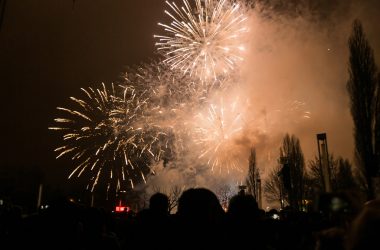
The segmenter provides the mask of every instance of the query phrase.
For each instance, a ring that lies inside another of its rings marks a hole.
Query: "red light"
[[[128,212],[130,210],[129,207],[125,206],[116,206],[116,207],[115,211],[118,212],[123,212],[127,211]]]

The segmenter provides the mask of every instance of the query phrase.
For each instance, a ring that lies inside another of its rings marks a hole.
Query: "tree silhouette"
[[[267,202],[271,203],[275,203],[279,202],[281,207],[284,207],[284,202],[288,203],[288,200],[286,195],[283,191],[285,190],[284,189],[280,174],[281,168],[279,165],[278,167],[274,168],[269,174],[264,183],[264,196]]]
[[[352,170],[352,166],[350,162],[346,159],[340,158],[338,159],[338,163],[337,182],[336,180],[337,186],[337,190],[340,191],[351,189],[358,189],[358,185],[355,180]]]
[[[178,204],[178,201],[185,188],[184,186],[183,186],[174,185],[167,188],[158,186],[153,186],[153,194],[156,193],[161,193],[166,194],[169,200],[169,212],[173,212],[177,208]]]
[[[323,171],[320,162],[319,158],[316,156],[314,160],[310,160],[308,164],[309,166],[309,175],[310,177],[313,181],[314,187],[312,188],[315,188],[319,190],[324,190],[324,180]],[[336,176],[338,171],[337,160],[333,157],[335,156],[331,154],[329,157],[328,161],[328,165],[330,176],[331,187],[333,192],[336,191],[337,183],[337,178]]]
[[[305,165],[303,153],[300,144],[299,139],[293,135],[286,134],[283,139],[283,143],[280,149],[280,161],[283,165],[283,170],[285,173],[283,173],[283,177],[288,175],[288,179],[283,179],[285,188],[289,201],[290,206],[297,210],[299,210],[302,204],[303,200],[304,189]],[[288,171],[288,174],[286,172]]]
[[[349,79],[347,83],[347,88],[350,98],[351,112],[354,124],[355,154],[358,166],[365,178],[367,183],[367,199],[374,199],[373,177],[377,176],[379,172],[379,132],[379,94],[379,81],[377,78],[377,70],[374,58],[374,54],[373,50],[370,46],[365,34],[360,20],[354,20],[352,32],[348,42],[350,54],[349,63]]]
[[[246,180],[247,190],[249,194],[253,195],[256,200],[258,200],[259,196],[258,191],[259,187],[257,186],[259,185],[258,181],[259,177],[259,173],[256,164],[256,152],[255,148],[251,148],[251,151],[249,159],[249,166],[247,178]]]
[[[329,155],[329,165],[331,176],[332,191],[337,192],[344,191],[349,189],[351,190],[355,189],[358,190],[359,188],[358,184],[355,180],[353,172],[353,168],[351,164],[348,160],[341,157],[335,158],[334,155]],[[323,178],[320,166],[318,157],[315,157],[315,159],[309,161],[309,171],[308,175],[310,180],[309,182],[312,186],[311,188],[315,190],[323,190]]]

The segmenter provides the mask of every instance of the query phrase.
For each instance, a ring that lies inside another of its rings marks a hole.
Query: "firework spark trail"
[[[222,98],[218,102],[210,103],[206,111],[204,112],[199,112],[194,118],[194,126],[193,139],[196,145],[201,149],[198,157],[200,160],[204,159],[214,172],[217,168],[220,173],[224,171],[228,173],[232,170],[236,170],[241,171],[242,163],[241,155],[235,155],[241,153],[240,146],[238,141],[241,137],[245,125],[243,119],[242,108],[238,98],[230,103]]]
[[[167,57],[162,66],[162,62],[141,67],[128,73],[122,86],[122,94],[118,95],[113,85],[110,91],[103,85],[103,89],[81,88],[87,99],[70,98],[81,108],[77,109],[58,108],[66,117],[54,119],[58,125],[49,129],[61,131],[64,144],[56,149],[57,158],[68,156],[77,163],[69,178],[87,173],[91,174],[91,191],[101,180],[102,176],[114,181],[117,190],[126,180],[133,187],[136,181],[146,181],[145,175],[150,171],[150,164],[163,158],[173,145],[173,140],[186,141],[180,135],[189,135],[188,116],[209,100],[209,95],[216,89],[224,88],[228,78],[228,73],[241,59],[241,37],[247,30],[245,26],[246,18],[240,5],[231,3],[225,0],[218,2],[214,0],[194,0],[195,8],[194,10],[188,0],[184,0],[185,7],[181,8],[167,2],[176,15],[165,12],[174,19],[171,25],[163,25],[170,36],[156,36],[161,41],[157,43],[158,49],[166,53]],[[191,75],[200,76],[195,78]]]
[[[240,147],[234,145],[236,138],[240,133],[242,129],[242,116],[239,112],[244,108],[238,98],[231,103],[223,102],[223,98],[215,103],[210,104],[213,95],[222,96],[230,94],[231,87],[237,88],[232,83],[236,76],[222,77],[216,81],[212,79],[215,83],[213,87],[197,84],[199,80],[182,74],[177,70],[169,70],[167,65],[154,62],[149,64],[144,64],[139,67],[128,70],[125,80],[125,84],[137,86],[142,91],[149,93],[150,99],[150,107],[146,108],[144,114],[146,119],[154,123],[162,129],[169,129],[173,140],[169,144],[165,144],[165,147],[174,158],[188,157],[187,153],[192,151],[193,144],[188,141],[193,141],[197,144],[196,148],[202,148],[198,159],[200,163],[207,159],[207,163],[213,170],[219,168],[220,172],[224,171],[229,172],[232,170],[241,170],[242,165],[241,155],[228,154],[231,156],[224,159],[221,158],[228,149],[236,149]],[[204,106],[209,107],[207,112],[199,112],[199,110],[204,110]]]
[[[156,109],[161,115],[164,111],[169,112],[176,109],[181,106],[193,103],[193,99],[198,95],[202,95],[203,89],[198,88],[194,80],[186,76],[182,76],[175,70],[171,71],[168,67],[160,62],[150,62],[137,67],[128,69],[125,78],[125,84],[134,86],[141,91],[148,92],[151,99],[151,103],[152,109]]]
[[[190,77],[182,74],[176,70],[170,70],[168,66],[160,62],[152,61],[154,62],[144,64],[137,67],[129,68],[125,76],[124,84],[129,85],[138,86],[139,91],[147,93],[150,98],[149,105],[144,112],[147,122],[155,125],[162,131],[166,131],[168,139],[163,146],[165,150],[163,160],[178,156],[178,150],[185,147],[181,142],[182,133],[184,132],[184,125],[187,115],[204,96],[204,90],[200,88]]]
[[[189,148],[186,142],[190,136],[191,129],[188,125],[189,114],[194,113],[206,103],[210,95],[216,90],[224,90],[229,88],[231,84],[230,76],[214,80],[214,86],[207,86],[199,83],[199,79],[190,77],[189,75],[184,75],[178,70],[170,70],[169,65],[154,61],[127,70],[125,77],[125,84],[136,86],[139,91],[147,93],[150,97],[149,106],[145,110],[144,115],[149,122],[159,127],[172,137],[169,144],[165,145],[166,153],[175,157],[181,157],[181,151],[185,151]]]
[[[113,180],[117,185],[116,189],[120,187],[120,183],[129,183],[133,187],[135,182],[145,181],[145,175],[150,172],[149,166],[151,162],[160,158],[162,153],[161,142],[165,141],[166,134],[158,128],[147,122],[144,112],[148,105],[149,97],[137,92],[133,86],[122,86],[121,94],[117,95],[114,85],[108,91],[104,84],[101,89],[85,88],[81,89],[86,96],[86,100],[78,99],[73,97],[69,98],[80,107],[79,111],[65,108],[56,108],[65,113],[68,117],[55,119],[57,126],[48,128],[64,132],[62,137],[64,145],[55,149],[59,158],[71,154],[71,160],[79,162],[68,178],[75,176],[79,177],[85,172],[90,174],[91,190],[93,191],[103,174],[108,181]]]
[[[49,128],[62,133],[63,145],[56,148],[57,158],[69,157],[76,165],[68,178],[90,176],[87,188],[93,190],[105,182],[108,194],[112,182],[117,192],[127,186],[133,188],[139,183],[146,183],[155,178],[165,176],[165,181],[174,168],[177,174],[175,178],[183,177],[191,185],[196,184],[194,176],[211,171],[217,173],[229,175],[212,175],[220,182],[222,176],[230,180],[242,176],[243,171],[248,165],[248,151],[252,145],[262,143],[262,134],[272,136],[273,131],[277,132],[279,125],[311,117],[309,112],[305,110],[305,104],[297,101],[282,105],[280,110],[269,106],[268,112],[251,107],[249,118],[254,118],[247,123],[247,106],[234,97],[244,93],[241,89],[237,90],[242,82],[239,66],[245,55],[245,43],[248,32],[247,9],[231,0],[183,0],[184,7],[179,7],[174,3],[166,2],[171,10],[165,12],[172,20],[171,24],[159,24],[164,30],[165,34],[157,37],[156,49],[164,55],[165,60],[145,64],[128,69],[123,82],[116,87],[122,91],[116,91],[114,85],[109,90],[103,85],[102,89],[82,88],[85,99],[69,98],[79,107],[75,109],[65,108],[57,108],[65,117],[55,119],[57,126]],[[166,171],[161,172],[155,165],[160,166]],[[159,174],[153,176],[155,170]]]
[[[297,100],[288,101],[283,103],[278,107],[274,107],[268,111],[265,115],[265,122],[267,129],[272,130],[271,127],[278,127],[280,123],[284,126],[293,126],[306,120],[310,119],[312,116],[311,112],[307,108],[307,103]]]
[[[154,35],[159,40],[156,44],[158,51],[163,51],[165,58],[164,62],[170,65],[172,69],[179,69],[183,72],[198,76],[206,84],[214,83],[208,79],[216,79],[221,75],[227,74],[233,70],[239,62],[243,61],[243,56],[245,48],[244,43],[244,38],[248,31],[246,10],[243,5],[225,0],[220,1],[214,0],[192,0],[195,4],[195,10],[188,0],[183,0],[184,7],[178,7],[174,2],[170,3],[166,1],[173,13],[166,11],[165,12],[172,20],[170,25],[159,23],[164,29],[167,35]]]

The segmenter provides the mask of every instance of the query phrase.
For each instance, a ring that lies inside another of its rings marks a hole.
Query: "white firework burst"
[[[209,104],[208,108],[203,112],[199,112],[194,118],[195,123],[194,128],[193,139],[197,147],[200,151],[198,158],[205,161],[210,166],[212,171],[225,172],[230,173],[231,170],[236,170],[240,171],[245,163],[244,157],[246,145],[244,145],[244,130],[245,124],[243,117],[241,104],[238,98],[231,102],[226,101],[221,97],[217,102]]]
[[[209,83],[211,79],[216,79],[220,76],[232,71],[244,58],[245,44],[245,37],[248,31],[247,22],[247,8],[241,3],[224,0],[219,1],[215,0],[192,0],[191,3],[187,0],[183,0],[184,6],[178,7],[174,2],[170,3],[166,1],[172,12],[164,11],[173,21],[168,25],[160,23],[158,24],[164,28],[166,35],[154,35],[159,40],[156,44],[159,51],[163,52],[165,58],[164,62],[170,65],[171,69],[178,69],[185,73],[199,77],[204,82]]]
[[[149,99],[146,95],[137,92],[133,86],[122,86],[120,93],[115,92],[114,84],[109,91],[103,83],[102,89],[84,88],[80,89],[85,93],[85,99],[71,98],[79,107],[78,109],[56,108],[65,113],[65,117],[55,119],[57,126],[48,128],[63,132],[63,145],[55,150],[58,154],[57,158],[70,155],[71,161],[78,163],[68,178],[75,176],[79,177],[83,174],[87,174],[90,180],[88,186],[92,191],[102,178],[115,185],[117,191],[124,184],[129,185],[133,188],[135,184],[145,180],[145,175],[150,173],[150,165],[152,161],[159,161],[163,152],[166,135],[159,127],[149,121],[145,115]]]

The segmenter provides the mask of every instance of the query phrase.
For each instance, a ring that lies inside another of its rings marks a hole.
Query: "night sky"
[[[137,64],[153,56],[154,50],[153,35],[157,29],[157,21],[163,17],[163,1],[140,0],[136,1],[117,0],[113,1],[87,1],[81,0],[73,2],[69,0],[54,1],[46,0],[11,1],[7,1],[4,19],[0,35],[0,80],[2,88],[1,109],[2,118],[1,127],[2,135],[0,166],[17,167],[24,166],[41,168],[49,179],[55,179],[70,172],[63,161],[56,161],[53,150],[59,143],[59,136],[48,129],[57,115],[56,106],[70,106],[69,96],[78,96],[80,87],[98,86],[103,82],[107,84],[119,80],[126,67]]]
[[[54,125],[53,119],[57,116],[56,106],[67,107],[71,105],[69,96],[79,96],[81,87],[98,86],[103,82],[107,84],[119,81],[127,67],[146,61],[153,57],[155,52],[153,34],[159,33],[158,21],[164,22],[166,18],[163,11],[165,7],[164,0],[78,0],[74,2],[70,0],[7,0],[4,18],[0,33],[0,44],[1,122],[1,140],[0,167],[7,170],[15,168],[36,168],[41,169],[47,181],[52,183],[64,181],[73,167],[68,160],[55,160],[56,155],[53,150],[60,144],[60,136],[47,128]],[[375,49],[380,47],[378,14],[379,10],[377,1],[321,1],[320,10],[332,22],[344,20],[345,24],[352,21],[357,10],[363,17],[363,10],[371,10],[364,22],[365,28],[371,43]],[[349,158],[352,151],[352,139],[348,139],[349,146],[341,150],[337,147],[338,143],[331,142],[338,152]],[[316,146],[314,129],[308,141],[310,145]],[[348,37],[350,25],[346,27],[342,36]],[[277,8],[286,12],[288,7],[277,4]],[[364,2],[364,7],[352,10],[360,2]],[[342,57],[342,66],[347,65],[347,57]],[[376,49],[374,54],[379,58],[380,50]],[[339,17],[330,18],[339,12]],[[344,84],[338,88],[344,91]],[[277,3],[282,1],[263,1]],[[340,136],[352,136],[348,133]],[[327,43],[325,49],[330,49]]]

